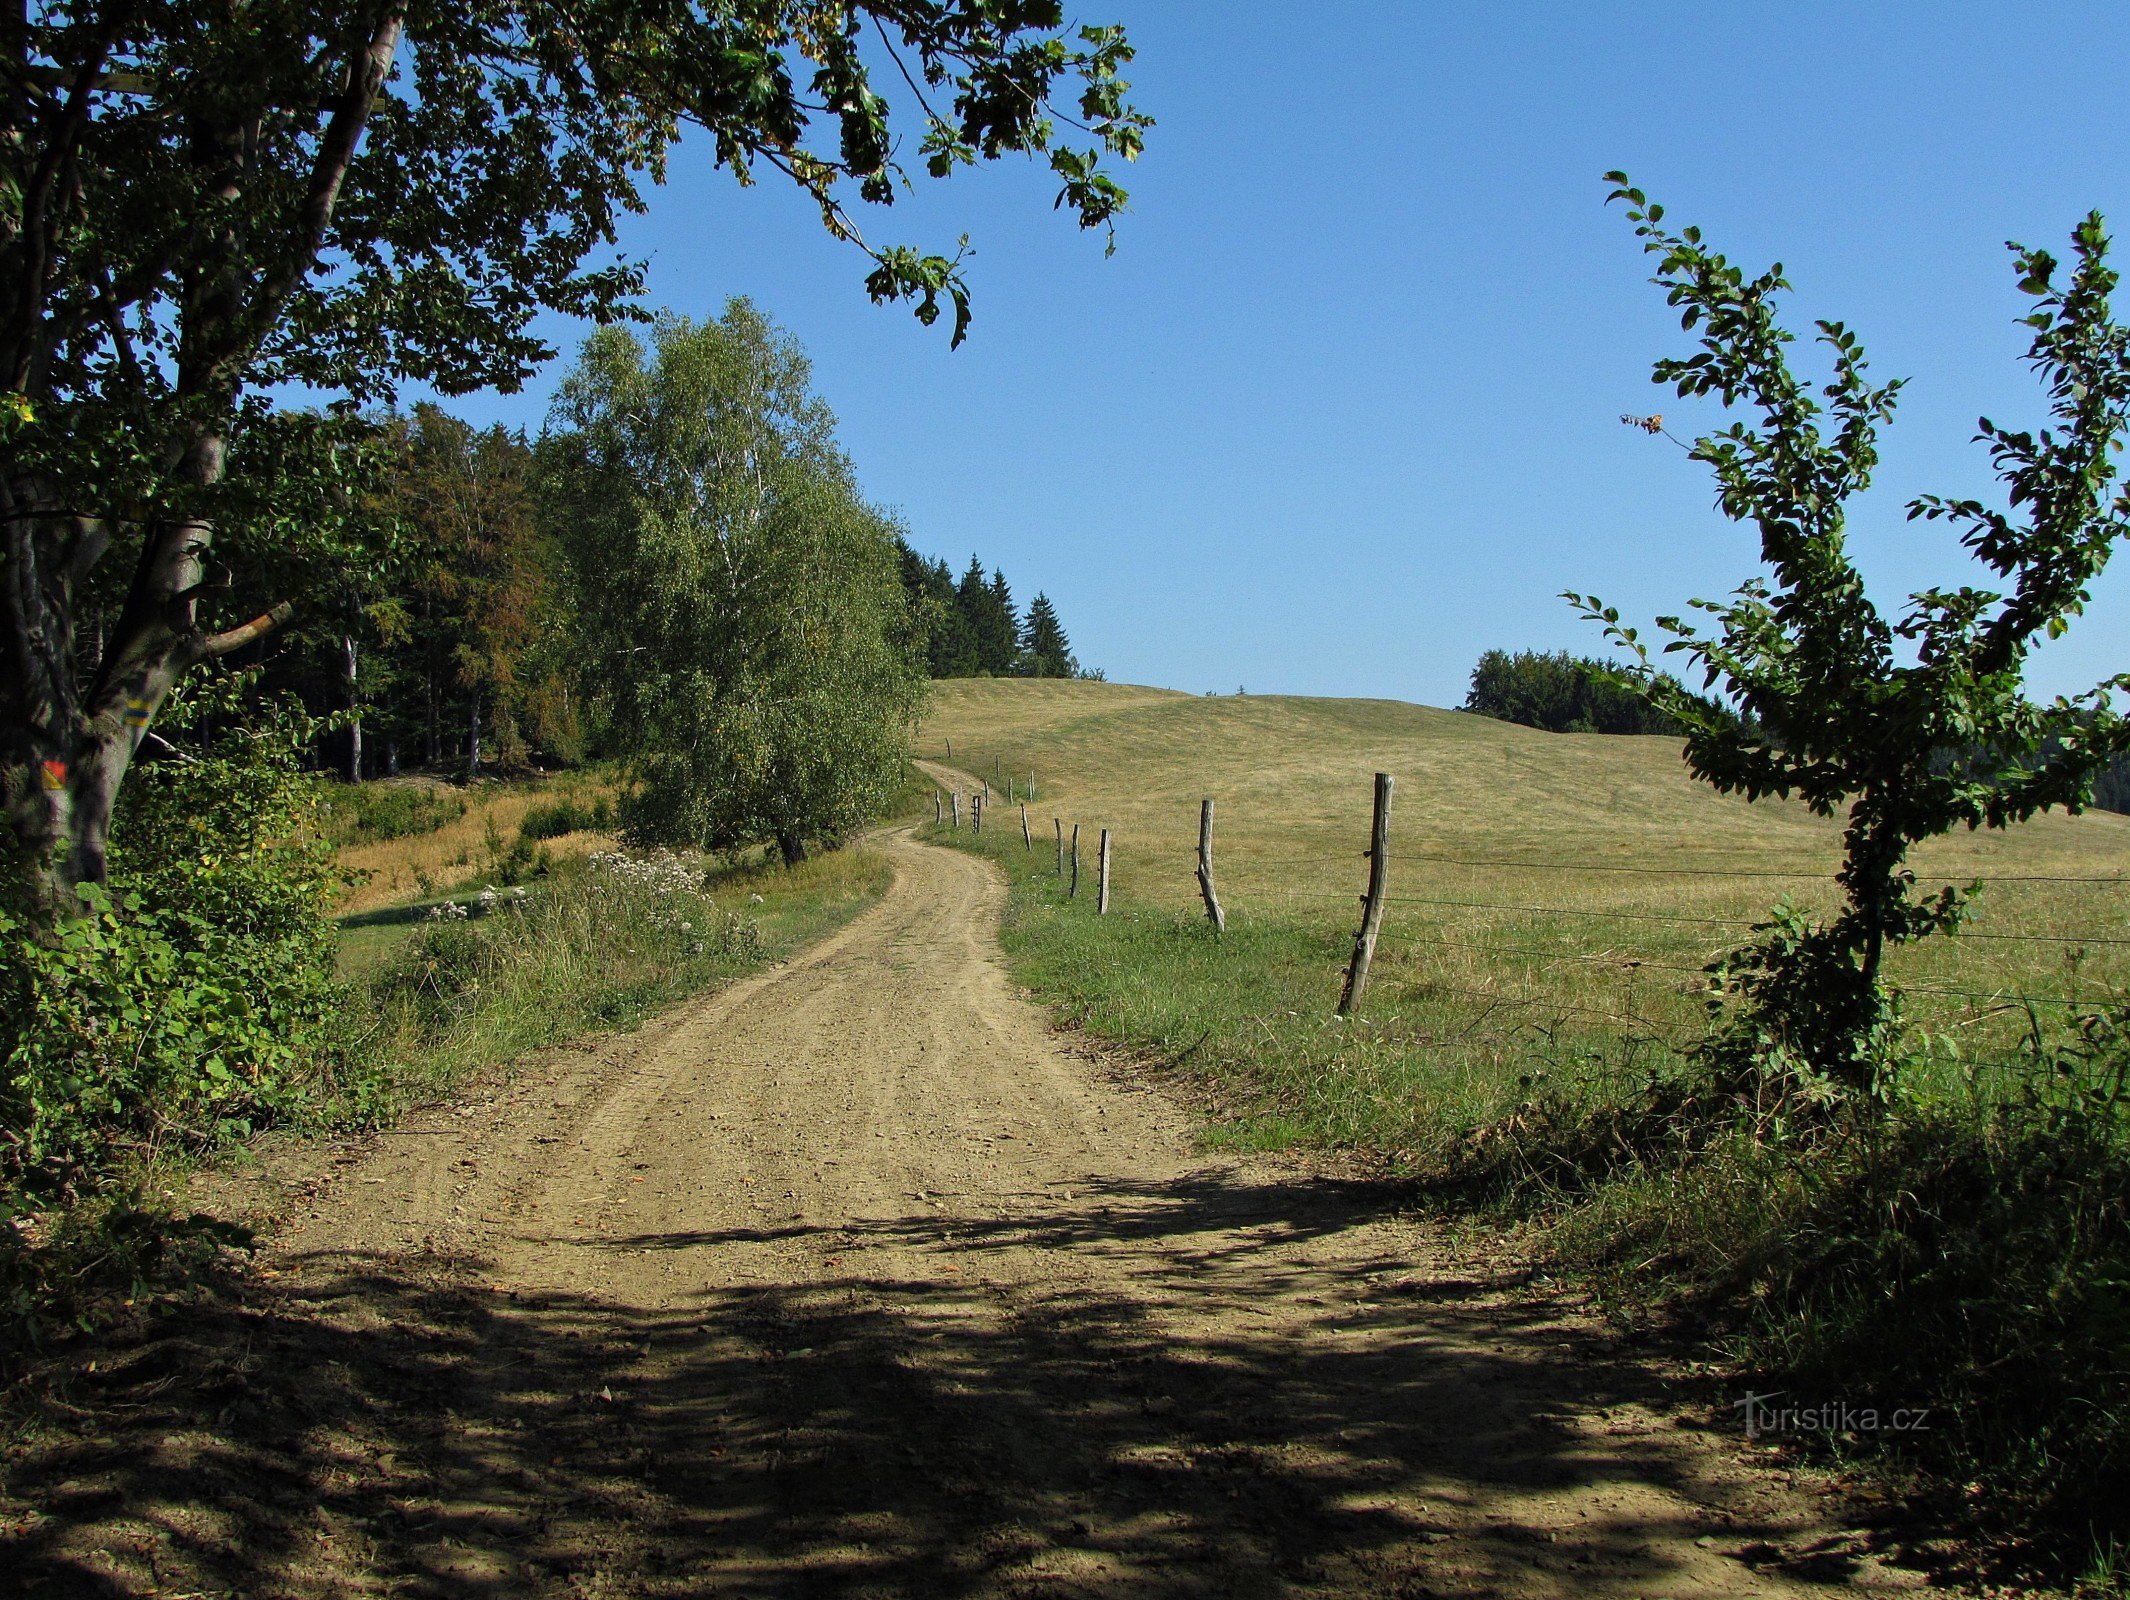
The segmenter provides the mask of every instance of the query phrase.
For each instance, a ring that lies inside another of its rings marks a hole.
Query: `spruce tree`
[[[1079,672],[1079,668],[1054,607],[1045,594],[1039,592],[1030,605],[1021,631],[1022,669],[1027,675],[1038,677],[1073,677]]]
[[[995,569],[988,588],[985,628],[980,640],[984,653],[983,668],[995,675],[1009,675],[1017,669],[1020,641],[1020,620],[1002,569]]]
[[[960,580],[957,590],[958,607],[970,634],[975,659],[971,671],[992,674],[1010,673],[1018,637],[1009,596],[1001,573],[996,580],[987,579],[978,557],[972,555],[971,563]]]

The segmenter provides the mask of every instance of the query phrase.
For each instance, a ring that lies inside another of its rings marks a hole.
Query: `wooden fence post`
[[[1340,1015],[1350,1015],[1364,992],[1378,936],[1387,881],[1387,850],[1389,818],[1393,781],[1391,775],[1379,772],[1375,776],[1368,887],[1363,899],[1364,910],[1342,996],[1337,1008]]]
[[[952,819],[953,828],[958,831],[960,827],[961,817],[960,797],[958,791],[951,795]]]
[[[981,793],[972,797],[972,813],[973,831],[976,835],[981,833],[985,798],[985,794]]]
[[[945,741],[946,753],[946,760],[951,761],[953,757],[951,740],[950,738]]]
[[[1072,834],[1070,854],[1071,871],[1070,876],[1069,898],[1076,898],[1079,869],[1079,843],[1080,825],[1076,823]]]
[[[1009,804],[1015,803],[1015,784],[1013,778],[1010,774],[1007,778],[1007,800]]]
[[[1097,915],[1105,915],[1109,909],[1111,853],[1111,830],[1106,828],[1101,830],[1099,848],[1099,871]]]
[[[1026,792],[1027,798],[1033,802],[1037,797],[1035,773],[1031,770],[1028,776]]]
[[[1061,818],[1054,817],[1054,825],[1056,832],[1057,862],[1057,875],[1062,878],[1065,873],[1065,842]]]
[[[1020,808],[1024,837],[1024,849],[1032,854],[1032,836],[1030,828],[1027,806],[1024,802]]]
[[[989,800],[990,794],[988,780],[980,780],[982,796],[985,801]]]
[[[943,821],[943,800],[941,794],[935,789],[935,816],[934,821],[936,827]]]
[[[1212,833],[1214,802],[1210,797],[1202,801],[1199,835],[1197,876],[1208,915],[1218,934],[1224,934],[1225,923],[1224,914],[1215,890],[1212,863]]]

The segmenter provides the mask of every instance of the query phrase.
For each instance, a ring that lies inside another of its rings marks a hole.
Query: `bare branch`
[[[295,609],[293,602],[284,601],[242,625],[205,638],[196,647],[195,653],[199,659],[215,659],[233,652],[277,630],[292,619]]]

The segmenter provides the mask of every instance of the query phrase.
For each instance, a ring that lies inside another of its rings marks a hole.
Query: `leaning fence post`
[[[1111,830],[1105,827],[1101,831],[1099,847],[1099,869],[1097,915],[1105,915],[1109,908],[1111,852]]]
[[[1057,864],[1057,874],[1062,878],[1065,873],[1065,842],[1061,818],[1054,817],[1054,826],[1056,830]]]
[[[1375,776],[1373,817],[1369,852],[1370,871],[1362,918],[1338,1011],[1342,1015],[1349,1015],[1362,997],[1378,936],[1387,880],[1387,839],[1393,779],[1390,774],[1378,772]]]
[[[960,827],[961,817],[960,797],[958,791],[951,795],[952,819],[953,828],[958,831]]]
[[[985,801],[989,800],[990,794],[988,780],[980,780],[982,797]]]
[[[934,798],[935,806],[935,827],[943,821],[943,800],[941,795],[936,789]]]
[[[1032,854],[1032,836],[1030,828],[1027,806],[1024,802],[1020,808],[1024,837],[1024,849]]]
[[[1210,797],[1202,801],[1199,836],[1197,876],[1209,918],[1218,933],[1224,933],[1225,923],[1224,914],[1215,890],[1212,865],[1212,833],[1214,802]]]
[[[1076,898],[1079,869],[1079,843],[1080,825],[1076,822],[1072,835],[1070,853],[1070,875],[1069,898]]]
[[[951,761],[953,757],[951,740],[950,738],[945,741],[946,755],[946,760]]]

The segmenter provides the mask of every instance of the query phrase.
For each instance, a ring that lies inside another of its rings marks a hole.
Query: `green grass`
[[[523,900],[504,895],[487,915],[419,919],[401,931],[400,942],[361,978],[374,1022],[355,1048],[359,1059],[383,1064],[367,1115],[385,1115],[408,1100],[441,1092],[471,1071],[592,1030],[632,1027],[666,1004],[784,958],[858,914],[885,892],[892,870],[877,851],[857,845],[816,856],[792,869],[760,862],[721,866],[679,858],[659,882],[634,882],[595,859],[567,861],[548,879],[525,888]]]
[[[322,784],[319,808],[326,837],[337,846],[371,843],[430,834],[464,816],[468,807],[464,796],[438,782],[413,778],[350,784]]]
[[[1442,1207],[1513,1219],[1625,1315],[1690,1314],[1747,1383],[1810,1396],[1932,1403],[1943,1425],[1920,1437],[1822,1441],[1840,1452],[1883,1449],[1947,1486],[1978,1482],[1998,1536],[2039,1536],[2061,1577],[2130,1532],[2130,1121],[2109,1095],[2130,1056],[2124,1039],[2080,1034],[2078,1013],[2120,1006],[2129,974],[2130,882],[2130,864],[2130,819],[2095,813],[1936,842],[1918,855],[1925,882],[1986,880],[1974,933],[1902,953],[1894,968],[1919,1047],[1894,1112],[1801,1131],[1708,1095],[1688,1053],[1707,1025],[1704,967],[1780,894],[1831,906],[1839,826],[1791,805],[1729,802],[1689,780],[1673,740],[1554,735],[1398,703],[1188,696],[1102,684],[942,683],[922,746],[958,788],[994,785],[986,832],[939,830],[943,840],[995,856],[1014,882],[1003,937],[1016,977],[1094,1037],[1200,1078],[1217,1108],[1207,1141],[1231,1149],[1335,1148],[1409,1178]],[[1352,1021],[1333,1014],[1358,915],[1372,772],[1394,773],[1391,898],[1368,996]],[[1230,927],[1215,939],[1191,881],[1200,797],[1216,800],[1215,868]],[[1070,902],[1056,870],[1053,821],[1082,824],[1081,896]],[[1113,915],[1094,916],[1095,848],[1101,827],[1115,830]],[[1023,847],[1018,801],[1032,771],[1034,850]]]

